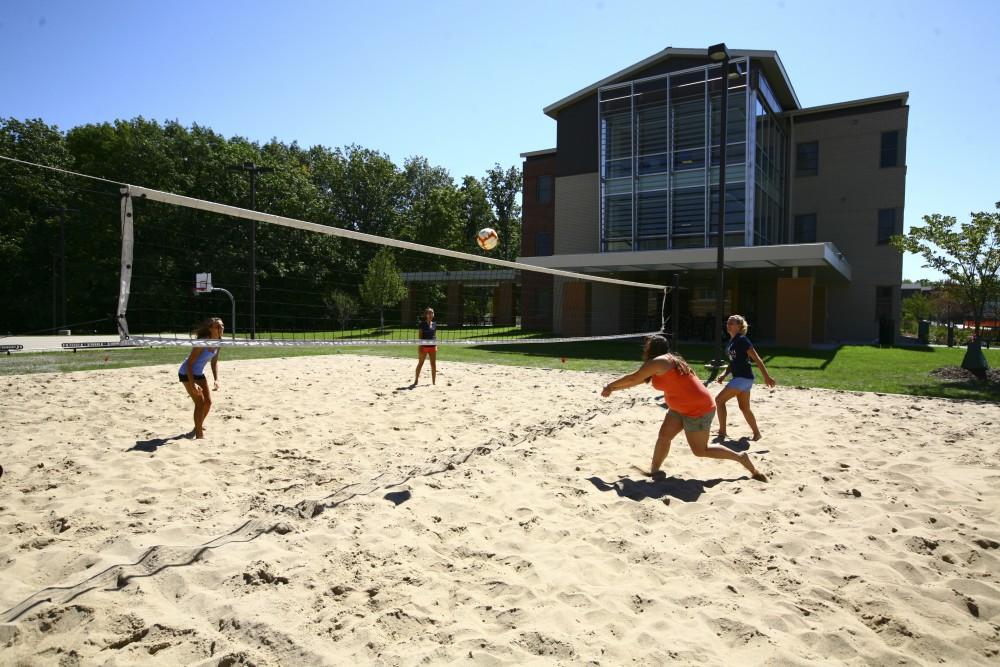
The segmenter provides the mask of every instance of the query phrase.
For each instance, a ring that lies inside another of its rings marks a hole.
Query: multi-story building
[[[711,339],[715,309],[722,84],[727,81],[725,220],[725,310],[749,317],[755,337],[793,346],[824,342],[866,342],[892,335],[899,320],[902,255],[889,244],[889,236],[902,232],[908,107],[907,92],[814,107],[802,107],[776,51],[731,50],[726,72],[701,49],[670,48],[565,97],[543,109],[557,124],[557,148],[524,153],[522,262],[556,268],[605,274],[670,285],[673,273],[681,273],[681,336]],[[534,318],[559,320],[568,300],[553,300],[551,280],[528,276],[522,286],[522,311],[526,326]]]

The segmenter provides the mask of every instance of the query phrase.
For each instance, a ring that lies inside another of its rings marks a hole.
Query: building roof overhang
[[[659,250],[552,255],[541,257],[518,257],[518,262],[534,265],[591,274],[644,271],[714,270],[717,266],[717,248],[694,248],[689,249]],[[730,269],[787,268],[821,267],[830,269],[847,281],[851,281],[851,268],[843,254],[830,242],[817,243],[740,247],[726,247],[724,257],[724,267]]]
[[[557,148],[551,148],[547,149],[544,149],[520,153],[520,157],[525,158],[540,157],[548,155],[555,155],[557,152]]]
[[[848,109],[855,107],[863,107],[888,102],[899,102],[899,106],[905,106],[908,101],[908,91],[902,92],[824,105],[797,109],[786,112],[786,115],[797,117],[806,116],[813,114]]]
[[[627,80],[634,74],[672,57],[702,57],[707,59],[707,49],[696,49],[669,47],[653,55],[580,90],[544,108],[543,112],[555,120],[560,110],[594,93],[603,86]],[[781,102],[787,110],[802,108],[777,52],[768,50],[751,50],[731,49],[730,54],[732,59],[745,57],[759,61]]]

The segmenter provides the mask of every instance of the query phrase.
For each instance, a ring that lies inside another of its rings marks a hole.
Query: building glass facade
[[[786,191],[787,137],[783,123],[778,117],[782,109],[776,97],[771,90],[763,73],[755,69],[752,79],[756,84],[753,99],[754,116],[751,129],[755,148],[753,176],[753,226],[746,245],[775,245],[789,242],[785,211]]]
[[[716,64],[605,87],[598,90],[600,167],[600,248],[602,252],[709,247],[716,245],[719,200],[720,122],[723,79],[721,66]],[[776,116],[781,110],[762,73],[752,72],[747,58],[733,59],[729,64],[726,147],[725,233],[727,245],[758,245],[787,242],[784,220],[785,133]]]

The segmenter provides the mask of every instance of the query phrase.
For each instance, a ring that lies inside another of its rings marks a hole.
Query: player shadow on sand
[[[177,435],[164,438],[156,438],[148,440],[137,440],[134,446],[124,451],[139,451],[149,453],[153,453],[160,447],[174,440],[189,439],[193,436],[193,432],[186,432]]]
[[[627,498],[634,501],[641,501],[647,499],[661,499],[672,497],[684,502],[695,502],[706,489],[711,488],[723,482],[735,482],[749,479],[748,476],[729,479],[716,478],[711,480],[683,479],[675,477],[668,477],[660,473],[649,479],[634,480],[627,477],[621,478],[610,484],[597,477],[591,477],[587,479],[600,491],[615,491],[619,497]]]

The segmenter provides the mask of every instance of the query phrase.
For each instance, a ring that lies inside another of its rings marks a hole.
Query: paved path
[[[91,335],[69,336],[63,335],[61,336],[14,336],[0,338],[0,345],[19,344],[23,346],[23,352],[56,351],[64,350],[61,345],[65,343],[102,342],[119,342],[119,335]]]

